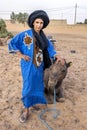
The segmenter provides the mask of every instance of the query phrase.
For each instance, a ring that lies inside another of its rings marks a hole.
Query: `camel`
[[[54,93],[54,89],[55,87],[56,97],[56,101],[60,101],[63,102],[64,100],[64,91],[62,85],[63,80],[66,76],[68,71],[69,66],[70,68],[71,62],[66,63],[66,61],[64,65],[60,64],[62,63],[60,62],[55,61],[50,67],[51,68],[46,69],[44,73],[44,79],[45,89],[45,93],[44,91],[47,101],[48,104],[52,104],[54,99],[53,97]]]

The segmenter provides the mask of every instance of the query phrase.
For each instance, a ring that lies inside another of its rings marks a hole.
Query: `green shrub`
[[[0,19],[0,39],[1,37],[4,38],[8,36],[13,37],[13,34],[12,33],[7,31],[5,21],[2,19]]]

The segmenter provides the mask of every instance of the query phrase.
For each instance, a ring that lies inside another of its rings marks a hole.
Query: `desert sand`
[[[47,112],[44,114],[43,118],[49,125],[53,130],[87,130],[87,26],[77,25],[73,26],[75,25],[69,26],[71,25],[59,26],[50,26],[50,24],[48,28],[43,31],[45,31],[47,35],[51,34],[56,41],[55,46],[55,47],[58,52],[58,54],[65,58],[67,62],[72,61],[72,64],[68,70],[68,71],[67,75],[63,81],[62,86],[64,89],[65,98],[65,102],[62,103],[58,102],[56,104],[56,109],[60,111],[60,112],[59,116],[55,119],[51,116],[55,113]],[[9,54],[7,44],[3,46],[0,46],[0,130],[48,130],[48,128],[39,120],[38,115],[41,111],[42,110],[45,109],[42,105],[41,110],[37,111],[32,109],[31,108],[29,120],[25,123],[21,123],[19,122],[19,118],[21,111],[23,107],[21,100],[22,79],[21,75],[20,64],[20,60],[17,56],[13,54]],[[11,32],[17,33],[23,31],[24,29],[28,29],[28,26],[24,27],[23,25],[15,25],[7,24],[7,27],[8,31],[13,31]],[[48,107],[52,109],[54,106],[54,104],[49,104]]]

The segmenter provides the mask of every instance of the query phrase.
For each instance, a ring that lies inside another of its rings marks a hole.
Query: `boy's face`
[[[35,31],[39,33],[42,28],[43,28],[43,24],[44,24],[43,20],[39,18],[35,19],[35,20],[33,24],[34,28]]]

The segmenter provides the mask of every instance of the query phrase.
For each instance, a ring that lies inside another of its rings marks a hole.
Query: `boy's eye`
[[[40,22],[35,22],[38,23]]]

